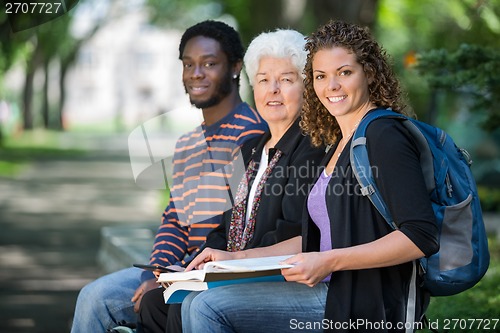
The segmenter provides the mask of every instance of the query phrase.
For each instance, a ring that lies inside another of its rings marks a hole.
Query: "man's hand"
[[[131,301],[135,303],[134,306],[134,312],[139,313],[140,303],[144,294],[149,291],[158,287],[159,286],[155,279],[149,279],[142,283],[139,287],[135,292],[133,297],[132,297]]]
[[[213,249],[207,247],[191,261],[189,265],[187,266],[185,271],[189,271],[193,269],[202,269],[205,263],[212,261],[228,260],[235,259],[235,253],[231,252]]]

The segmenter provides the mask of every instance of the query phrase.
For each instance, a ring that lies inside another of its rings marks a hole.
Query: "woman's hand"
[[[202,252],[195,257],[186,268],[185,272],[194,269],[202,269],[205,263],[212,261],[228,260],[232,259],[236,259],[234,252],[230,252],[209,248],[205,248]]]
[[[284,263],[296,265],[293,267],[280,270],[287,281],[292,281],[302,283],[312,287],[320,282],[332,272],[328,267],[327,260],[327,256],[325,252],[310,252],[308,253],[300,253],[284,261]]]

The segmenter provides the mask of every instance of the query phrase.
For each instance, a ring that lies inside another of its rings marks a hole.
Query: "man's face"
[[[198,36],[189,40],[186,44],[182,55],[183,71],[183,83],[186,91],[189,95],[191,104],[201,109],[211,107],[220,103],[224,98],[230,94],[233,88],[231,68],[229,66],[227,57],[221,49],[219,42],[213,39],[202,36]]]

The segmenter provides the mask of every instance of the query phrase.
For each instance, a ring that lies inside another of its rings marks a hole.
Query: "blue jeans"
[[[79,333],[104,332],[108,329],[116,326],[118,321],[137,322],[137,315],[133,310],[134,305],[131,301],[135,291],[141,284],[141,279],[142,269],[131,267],[101,277],[83,287],[80,292],[77,299],[71,333]]]
[[[291,282],[266,282],[223,286],[207,290],[197,294],[193,293],[186,298],[182,305],[182,318],[183,332],[187,333],[196,332],[236,332],[240,333],[249,332],[294,332],[298,331],[311,332],[323,332],[322,322],[324,315],[328,283],[321,283],[312,288],[302,284]]]

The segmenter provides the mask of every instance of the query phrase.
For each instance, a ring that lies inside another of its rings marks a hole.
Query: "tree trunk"
[[[59,96],[58,119],[58,123],[54,126],[63,131],[65,130],[67,125],[64,120],[64,108],[66,97],[66,91],[65,80],[69,69],[76,59],[79,51],[82,45],[91,38],[92,38],[102,25],[105,22],[99,22],[85,37],[78,40],[72,47],[68,54],[60,58],[59,85]],[[113,2],[116,0],[112,0],[112,4]]]
[[[65,131],[67,125],[64,120],[64,108],[66,97],[66,88],[65,83],[66,77],[71,66],[74,62],[78,54],[78,52],[84,40],[80,40],[68,54],[64,57],[60,59],[59,82],[59,96],[58,119],[58,129]]]
[[[65,130],[64,117],[64,106],[66,98],[66,94],[65,81],[66,75],[72,61],[64,61],[62,58],[60,63],[59,90],[59,100],[58,115],[58,119],[57,128],[63,131]]]
[[[25,81],[23,93],[23,129],[33,129],[33,114],[32,110],[33,90],[33,80],[35,72],[34,70],[28,69],[25,77]]]
[[[42,103],[42,112],[43,125],[46,130],[50,127],[49,102],[48,90],[49,80],[49,60],[45,59],[43,64],[44,76],[43,90]]]
[[[33,129],[33,101],[34,89],[33,82],[36,71],[40,64],[41,60],[41,48],[37,41],[35,49],[31,57],[28,61],[26,74],[25,79],[25,83],[23,93],[23,129]]]

